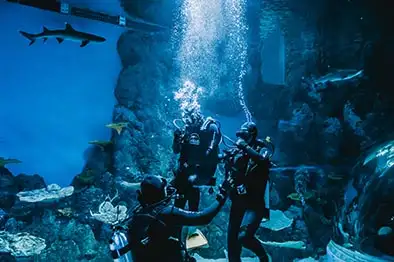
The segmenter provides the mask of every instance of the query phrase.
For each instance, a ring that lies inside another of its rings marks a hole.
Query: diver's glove
[[[178,129],[177,128],[174,132],[174,139],[179,140],[181,140],[184,134],[183,131],[182,131]]]
[[[235,185],[234,180],[230,177],[229,177],[224,180],[226,181],[223,181],[222,185],[218,186],[219,192],[219,194],[225,197],[227,197],[230,193],[235,187]]]
[[[243,139],[238,139],[236,143],[236,146],[241,149],[243,150],[246,149],[247,145],[248,146],[247,142]]]

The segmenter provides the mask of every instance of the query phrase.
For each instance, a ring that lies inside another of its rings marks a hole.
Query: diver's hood
[[[141,183],[140,188],[141,186],[141,191],[140,189],[142,201],[148,204],[152,204],[153,203],[158,202],[164,199],[166,195],[165,189],[167,185],[167,180],[164,178],[159,176],[149,175],[144,178],[144,179]]]
[[[236,136],[245,140],[247,140],[251,138],[256,138],[258,133],[257,125],[253,122],[247,122],[242,125],[240,130],[236,132]]]

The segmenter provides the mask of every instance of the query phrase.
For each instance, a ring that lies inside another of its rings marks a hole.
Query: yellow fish
[[[127,122],[118,122],[120,123],[115,123],[107,124],[106,127],[111,128],[117,131],[118,135],[120,135],[122,131],[128,124]]]

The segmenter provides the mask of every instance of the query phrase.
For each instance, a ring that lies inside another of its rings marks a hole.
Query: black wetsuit
[[[192,226],[205,225],[211,222],[211,221],[219,211],[225,202],[225,198],[220,196],[211,206],[199,212],[188,211],[174,207],[168,203],[153,207],[147,207],[137,213],[129,225],[129,238],[131,246],[131,250],[134,262],[156,262],[160,261],[173,262],[180,262],[184,261],[184,248],[182,243],[178,237],[179,228],[183,226]],[[149,243],[145,246],[141,245],[139,236],[143,235],[143,232],[147,232],[150,239]]]
[[[173,144],[173,152],[180,155],[178,165],[173,183],[174,187],[185,197],[179,199],[175,202],[175,206],[183,209],[188,201],[189,210],[194,211],[198,210],[200,199],[200,194],[199,189],[194,186],[205,185],[214,185],[215,183],[214,177],[218,162],[219,144],[221,139],[221,135],[218,126],[212,121],[205,130],[201,130],[201,127],[193,127],[187,126],[185,133],[181,138],[175,134]],[[195,174],[197,178],[194,182],[190,182],[189,177]],[[207,155],[208,148],[211,148],[211,152]],[[198,145],[192,143],[197,141]]]
[[[226,176],[230,176],[234,180],[237,190],[234,190],[230,196],[232,201],[230,215],[228,230],[228,254],[229,262],[241,262],[241,254],[242,246],[254,252],[261,261],[269,261],[264,248],[261,243],[255,236],[255,234],[263,218],[269,219],[269,210],[265,202],[265,196],[267,184],[269,180],[269,173],[270,161],[261,154],[261,149],[265,147],[264,141],[257,140],[251,148],[243,150],[239,149],[235,149],[226,154],[225,162]]]

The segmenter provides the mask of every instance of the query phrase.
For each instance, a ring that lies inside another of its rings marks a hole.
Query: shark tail
[[[21,34],[22,35],[28,39],[30,40],[30,42],[29,46],[31,46],[35,41],[36,40],[33,35],[23,31],[19,31]]]

